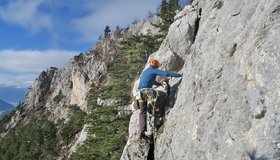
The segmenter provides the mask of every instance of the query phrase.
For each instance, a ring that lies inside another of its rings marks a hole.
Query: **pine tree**
[[[114,33],[114,34],[117,38],[118,37],[121,35],[121,28],[118,26],[117,25]]]
[[[107,25],[104,30],[104,37],[106,37],[110,36],[110,31],[111,33],[110,27]]]
[[[169,15],[170,21],[174,22],[172,21],[174,21],[174,17],[176,14],[181,8],[180,7],[179,0],[170,0],[169,5],[169,13],[170,11]]]
[[[156,14],[161,18],[161,22],[157,23],[159,24],[154,25],[159,28],[162,35],[160,36],[165,37],[167,35],[169,27],[173,22],[174,21],[174,17],[178,11],[179,10],[181,9],[180,6],[179,0],[170,0],[168,3],[166,0],[162,0],[161,6],[159,12]]]
[[[162,0],[161,6],[158,14],[156,14],[162,18],[168,14],[168,4],[166,0]]]

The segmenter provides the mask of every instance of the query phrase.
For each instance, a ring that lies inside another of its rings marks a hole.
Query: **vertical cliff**
[[[150,56],[159,59],[163,64],[161,69],[177,71],[182,68],[183,77],[175,97],[175,105],[167,115],[163,132],[158,135],[153,149],[154,159],[166,160],[193,159],[223,160],[250,159],[267,159],[276,160],[280,159],[280,122],[279,112],[280,96],[279,92],[280,84],[279,76],[280,70],[279,38],[280,30],[280,2],[276,0],[265,1],[261,0],[240,1],[220,0],[211,1],[207,0],[194,0],[191,6],[186,6],[175,18],[175,22],[170,26],[168,35],[157,52]],[[150,144],[142,143],[135,143],[129,139],[121,159],[147,159]],[[130,128],[132,132],[130,138],[137,130],[137,111],[131,118]]]

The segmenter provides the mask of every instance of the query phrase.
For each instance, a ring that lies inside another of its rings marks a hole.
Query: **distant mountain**
[[[11,112],[13,111],[11,110],[0,110],[0,120],[6,115],[10,113]]]
[[[26,94],[27,90],[27,88],[19,88],[12,86],[7,87],[1,86],[0,87],[0,95],[1,99],[6,101],[15,106],[20,102],[22,102],[24,99],[24,95]]]
[[[0,99],[0,120],[7,114],[9,113],[14,109],[16,108],[12,105],[8,103],[3,100]]]
[[[0,99],[0,111],[3,110],[7,111],[5,110],[12,110],[16,108],[12,105],[8,103],[3,100]]]

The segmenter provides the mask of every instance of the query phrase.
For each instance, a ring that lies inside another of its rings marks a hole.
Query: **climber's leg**
[[[139,100],[140,111],[139,118],[139,132],[140,132],[144,133],[147,129],[147,123],[146,125],[147,117],[147,101],[141,100]]]

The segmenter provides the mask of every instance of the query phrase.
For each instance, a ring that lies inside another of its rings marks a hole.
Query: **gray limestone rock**
[[[159,137],[156,146],[162,146],[155,149],[156,159],[213,159],[218,160],[230,159],[234,160],[249,159],[269,159],[276,160],[280,158],[280,150],[276,147],[279,140],[279,89],[280,85],[279,76],[279,66],[280,62],[279,49],[279,16],[276,7],[280,5],[279,1],[245,1],[247,2],[223,0],[224,1],[198,1],[197,9],[201,9],[201,18],[199,24],[199,28],[194,43],[190,49],[190,54],[187,56],[183,72],[184,77],[180,86],[178,96],[174,107],[171,111],[165,124],[165,130]]]
[[[152,157],[154,153],[153,152],[154,137],[155,137],[157,133],[161,132],[164,128],[165,127],[161,124],[166,120],[165,114],[165,110],[171,109],[169,105],[168,107],[168,89],[170,89],[166,86],[161,86],[156,88],[155,87],[156,95],[155,102],[154,102],[150,105],[148,105],[147,118],[147,132],[144,133],[149,136],[151,139],[147,140],[143,139],[139,140],[138,136],[139,122],[139,115],[140,111],[139,109],[134,111],[131,117],[129,127],[129,137],[121,158],[123,160],[139,160],[148,159]],[[156,107],[155,111],[152,107]],[[175,86],[174,84],[171,88]],[[137,81],[136,84],[138,83]]]
[[[174,106],[170,111],[165,122],[163,131],[157,138],[154,150],[156,160],[183,160],[187,159],[200,160],[236,160],[263,159],[276,160],[280,159],[279,145],[280,141],[280,105],[280,56],[279,52],[280,16],[280,1],[274,0],[267,1],[259,0],[241,1],[219,0],[212,1],[200,0],[194,0],[192,6],[188,6],[175,17],[176,21],[171,25],[168,35],[158,51],[151,56],[159,59],[163,64],[161,69],[178,71],[182,67],[183,78],[178,86],[178,93],[174,98],[175,102]]]
[[[150,145],[150,141],[140,140],[138,138],[137,132],[138,134],[139,116],[139,111],[141,110],[137,110],[135,111],[134,111],[131,117],[129,127],[129,137],[126,145],[123,152],[121,159],[124,160],[138,160],[147,159]]]

